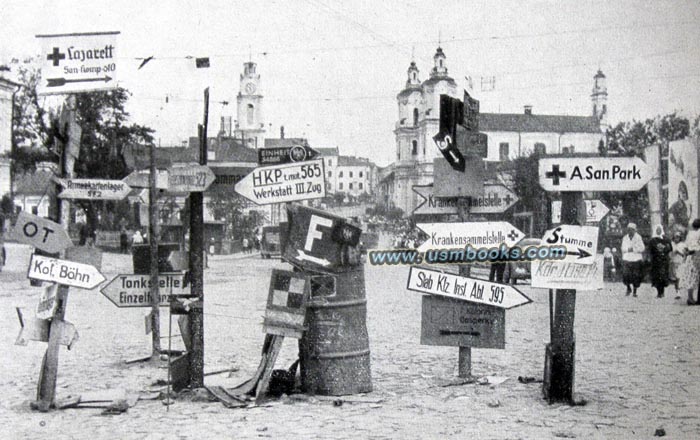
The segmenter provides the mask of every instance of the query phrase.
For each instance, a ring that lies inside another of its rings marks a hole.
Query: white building
[[[256,71],[256,63],[248,61],[244,65],[244,72],[240,75],[239,92],[237,96],[237,119],[235,124],[234,137],[242,141],[245,146],[251,148],[255,149],[264,147],[265,132],[262,103],[263,96],[260,89],[260,76]]]
[[[377,183],[377,166],[367,158],[359,158],[352,156],[346,156],[340,155],[337,147],[335,148],[317,148],[324,161],[324,165],[326,176],[326,190],[328,194],[340,192],[356,197],[365,194],[372,195],[375,191]]]
[[[19,85],[5,78],[0,77],[0,198],[6,194],[11,193],[11,176],[10,167],[11,163],[9,155],[12,150],[12,126],[13,104],[13,95],[18,89]]]
[[[396,151],[395,161],[384,172],[379,186],[382,202],[389,206],[401,208],[405,215],[410,215],[419,202],[418,197],[411,189],[416,185],[428,185],[433,183],[433,159],[442,157],[432,138],[439,132],[439,103],[441,93],[462,100],[463,92],[448,74],[445,54],[439,46],[434,56],[429,78],[421,83],[416,62],[411,62],[407,72],[405,87],[397,96],[398,120],[395,125]],[[597,152],[607,125],[607,90],[603,73],[599,70],[594,79],[594,85],[591,97],[593,107],[591,116],[539,115],[529,106],[520,114],[479,113],[479,131],[486,134],[488,139],[487,161],[497,162],[511,159],[537,151],[547,154],[556,154],[570,152]]]

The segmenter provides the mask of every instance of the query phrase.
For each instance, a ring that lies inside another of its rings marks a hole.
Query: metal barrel
[[[299,343],[300,349],[300,363],[302,388],[306,392],[322,395],[344,395],[368,392],[372,391],[369,342],[366,324],[366,300],[364,274],[364,268],[361,264],[355,270],[331,275],[327,274],[310,276],[310,298],[306,313],[305,332]]]

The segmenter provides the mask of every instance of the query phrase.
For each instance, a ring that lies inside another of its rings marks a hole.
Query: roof
[[[457,85],[454,79],[448,76],[441,76],[437,75],[431,77],[422,83],[422,87],[424,87],[438,83],[442,81],[445,81],[453,85]]]
[[[315,148],[316,151],[318,151],[320,156],[338,156],[339,152],[337,147],[333,147],[335,148]]]
[[[601,133],[599,121],[595,116],[572,116],[554,115],[520,114],[479,113],[479,129],[484,132],[495,131],[518,132],[574,133],[593,133],[597,134]]]
[[[45,194],[48,196],[54,192],[56,185],[52,184],[51,178],[53,174],[50,170],[42,169],[37,169],[35,172],[18,174],[14,176],[14,195],[29,196],[35,195],[42,196]]]
[[[243,146],[239,138],[228,137],[208,137],[208,143],[209,149],[215,152],[215,159],[211,162],[226,162],[230,161],[245,162],[257,162],[257,154],[256,150]],[[193,151],[189,153],[182,153],[187,157],[191,156],[193,157],[190,161],[199,161],[199,141],[197,137],[190,137],[188,149]],[[185,160],[173,160],[173,162],[180,162]],[[179,148],[172,148],[173,151]]]
[[[303,145],[308,144],[307,140],[303,138],[266,138],[264,144],[265,148],[290,147],[296,145]]]
[[[420,94],[422,89],[420,85],[414,85],[407,87],[403,90],[397,94],[397,98],[400,98],[409,96],[413,93],[416,92]]]
[[[338,166],[370,166],[373,164],[367,159],[363,158],[359,158],[352,156],[338,156]]]

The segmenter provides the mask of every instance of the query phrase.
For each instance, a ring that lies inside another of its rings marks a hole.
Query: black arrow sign
[[[588,252],[580,248],[577,249],[579,249],[578,252],[567,252],[567,255],[571,255],[578,256],[579,259],[589,257],[593,255]]]
[[[439,333],[441,335],[465,335],[476,336],[480,336],[480,332],[474,331],[462,331],[444,330],[440,330]]]
[[[102,78],[94,78],[76,79],[54,78],[47,78],[47,87],[58,87],[63,86],[68,83],[93,82],[101,81],[108,82],[113,79],[106,75]]]
[[[282,147],[264,148],[258,150],[258,164],[263,165],[273,165],[312,160],[318,156],[319,152],[307,145],[295,145],[288,147]]]

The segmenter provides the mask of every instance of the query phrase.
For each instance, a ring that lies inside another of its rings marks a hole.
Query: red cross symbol
[[[515,230],[511,230],[507,236],[512,240],[510,241],[515,241],[515,239],[519,237],[519,235]]]
[[[557,186],[558,184],[559,186],[559,179],[561,178],[565,178],[567,174],[563,171],[559,171],[559,165],[557,164],[552,165],[552,170],[545,173],[545,177],[553,180],[553,185]]]
[[[60,53],[60,51],[58,47],[54,47],[52,53],[48,55],[47,56],[47,60],[49,60],[53,61],[53,66],[59,66],[59,63],[61,59],[62,61],[66,57],[64,53]]]
[[[506,205],[510,205],[510,204],[513,199],[510,195],[511,194],[507,194],[505,198],[504,199],[505,203],[506,201]]]

